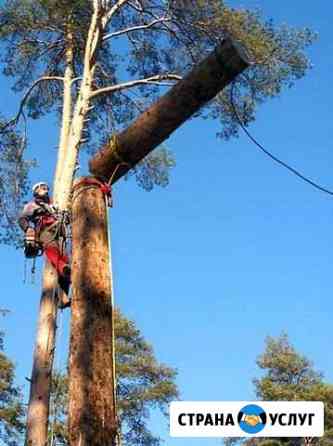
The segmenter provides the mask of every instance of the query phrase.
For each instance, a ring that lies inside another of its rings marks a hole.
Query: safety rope
[[[111,147],[111,153],[114,158],[118,161],[118,164],[125,164],[129,166],[131,166],[130,164],[123,159],[119,153],[119,147],[116,135],[114,133],[111,138],[109,142],[109,146]]]
[[[117,413],[118,415],[117,404],[117,398],[116,389],[117,385],[116,370],[116,352],[115,343],[116,345],[115,336],[115,323],[114,312],[115,308],[114,285],[113,276],[112,259],[111,226],[110,228],[109,215],[107,205],[107,200],[106,203],[106,217],[108,240],[109,264],[109,269],[111,280],[111,312],[112,334],[112,355],[113,361],[112,380],[114,384],[113,389],[113,393],[115,412],[116,422],[117,426],[116,437],[116,442],[118,446],[122,445],[121,444],[120,431],[118,424]]]
[[[121,165],[129,166],[131,167],[128,163],[124,162],[122,162],[118,164],[117,165],[112,174],[110,178],[110,179],[107,184],[108,184],[109,187],[111,187],[114,177],[116,173]]]
[[[27,259],[24,255],[24,273],[23,284],[26,284],[27,282]]]
[[[31,275],[29,276],[30,280],[29,282],[32,286],[33,285],[35,284],[36,268],[36,257],[33,257],[32,259],[32,263],[30,271]],[[28,257],[24,256],[24,266],[23,279],[23,283],[24,285],[28,284]]]
[[[31,275],[32,279],[32,284],[35,284],[35,280],[36,266],[36,257],[34,257],[33,260],[31,272],[32,276]]]
[[[111,148],[111,154],[118,162],[108,182],[108,185],[111,186],[116,173],[121,166],[123,165],[130,168],[131,169],[135,166],[129,163],[130,162],[125,161],[119,153],[119,147],[116,135],[113,135],[110,140],[109,144]]]
[[[49,245],[54,241],[58,239],[62,238],[62,250],[66,245],[67,226],[69,225],[70,219],[67,211],[61,211],[56,218],[57,218],[57,221],[46,227],[49,231],[55,227],[55,231],[53,237],[45,243],[42,244],[47,247]],[[63,254],[63,252],[60,253]]]

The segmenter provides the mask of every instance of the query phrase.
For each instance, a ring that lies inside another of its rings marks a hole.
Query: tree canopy
[[[125,86],[120,83],[127,80],[144,80],[153,76],[182,76],[215,47],[225,36],[230,36],[246,47],[254,63],[247,76],[237,81],[239,97],[238,102],[246,122],[252,119],[257,105],[265,99],[278,95],[283,88],[304,75],[310,64],[304,52],[305,47],[313,42],[315,35],[309,28],[295,29],[286,25],[275,26],[272,20],[265,21],[259,12],[231,8],[223,1],[218,0],[183,2],[154,0],[114,2],[115,12],[108,2],[49,0],[7,0],[0,10],[0,38],[4,42],[5,52],[1,60],[4,74],[14,79],[13,89],[18,92],[29,88],[42,77],[55,77],[39,83],[32,89],[25,102],[29,116],[35,118],[62,105],[62,85],[60,81],[68,62],[66,51],[72,44],[73,52],[71,63],[75,78],[82,76],[84,68],[84,52],[95,3],[100,3],[100,17],[105,23],[96,56],[96,71],[94,75],[94,94],[96,110],[91,114],[92,124],[98,122],[98,131],[104,130],[104,134],[110,131],[109,125],[123,127],[161,92],[157,87],[163,79],[153,79],[143,82]],[[221,98],[218,103],[223,114],[224,135],[233,134],[234,115]],[[216,102],[207,107],[217,112]],[[228,94],[224,100],[229,101]]]
[[[284,333],[277,337],[268,336],[265,341],[265,348],[262,354],[259,355],[256,362],[262,373],[260,378],[253,378],[256,396],[258,400],[269,401],[320,401],[324,402],[325,410],[325,432],[323,437],[311,439],[312,444],[320,446],[328,446],[332,443],[333,429],[333,385],[324,381],[323,373],[316,370],[312,361],[302,354],[298,352],[290,342],[288,335]],[[230,438],[223,441],[228,446],[240,444],[244,446],[300,446],[304,444],[304,438],[275,438],[254,437],[250,438]]]
[[[323,374],[315,369],[311,360],[297,351],[290,342],[287,333],[282,333],[279,337],[266,337],[264,352],[257,359],[257,364],[263,374],[260,378],[255,378],[253,381],[258,400],[272,401],[323,401],[325,406],[325,433],[322,438],[312,438],[312,444],[317,444],[321,446],[327,446],[332,443],[333,428],[333,385],[324,381]],[[263,438],[258,438],[244,439],[246,438],[229,439],[225,442],[229,446],[240,443],[246,446],[301,446],[304,442],[303,438]]]
[[[64,143],[71,130],[70,123],[78,130],[70,145],[94,151],[113,134],[126,126],[171,85],[192,68],[224,38],[231,37],[246,48],[254,64],[237,79],[233,88],[235,108],[246,126],[254,120],[258,106],[268,99],[277,96],[305,74],[311,66],[304,49],[315,40],[315,34],[307,28],[297,29],[286,25],[276,26],[271,19],[266,21],[259,12],[232,8],[222,0],[189,0],[177,1],[145,0],[91,1],[77,0],[70,2],[63,0],[6,0],[0,7],[0,39],[3,50],[0,61],[4,75],[12,79],[14,91],[20,95],[21,102],[17,116],[11,121],[11,125],[16,125],[26,112],[28,118],[36,119],[52,111],[58,115],[62,134],[60,139]],[[149,190],[156,184],[164,186],[168,183],[168,171],[175,164],[169,152],[156,150],[132,171],[141,186]],[[230,98],[230,88],[227,88],[196,115],[217,119],[222,123],[218,137],[226,139],[237,135],[239,126]],[[3,241],[10,243],[13,239],[11,220],[12,212],[2,212]],[[78,125],[74,118],[87,88],[89,107],[88,117]]]
[[[305,356],[298,352],[290,342],[287,334],[284,333],[277,338],[267,337],[264,352],[257,358],[257,364],[264,374],[261,378],[254,379],[254,383],[257,397],[262,400],[323,401],[325,405],[325,436],[319,439],[319,444],[324,445],[332,443],[333,437],[333,385],[325,382],[323,378],[323,374],[315,369],[312,361]],[[299,444],[301,439],[280,439],[280,443],[285,444],[293,444],[298,441]]]

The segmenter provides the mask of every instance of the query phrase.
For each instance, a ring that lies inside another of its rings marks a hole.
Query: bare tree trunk
[[[62,120],[62,125],[60,135],[60,139],[58,151],[58,157],[55,175],[55,184],[59,184],[61,176],[65,167],[64,163],[68,149],[68,138],[71,125],[72,109],[72,83],[74,70],[73,69],[73,37],[69,26],[67,34],[66,65],[64,72],[64,90],[63,97]],[[54,195],[54,200],[58,202],[58,197]]]
[[[111,284],[107,225],[105,197],[98,186],[91,185],[86,186],[75,181],[72,209],[73,241],[73,273],[72,282],[73,286],[69,371],[69,428],[70,446],[110,446],[114,444],[116,433],[116,417],[112,349],[113,341],[112,323]]]
[[[31,378],[30,394],[27,417],[26,445],[31,446],[43,446],[47,445],[49,408],[52,377],[53,361],[55,346],[57,313],[59,300],[65,299],[64,293],[59,290],[57,274],[49,263],[45,261],[38,325],[33,360],[33,368]],[[57,198],[61,192],[61,186],[60,175],[64,168],[64,164],[66,149],[66,142],[70,120],[71,108],[71,82],[72,72],[70,68],[65,69],[63,120],[58,155],[57,165],[54,184],[54,201],[59,204]]]
[[[90,161],[89,165],[91,174],[108,180],[118,165],[119,167],[114,176],[113,183],[121,177],[133,166],[146,156],[150,152],[170,136],[170,134],[187,120],[204,105],[213,98],[226,86],[231,82],[243,71],[249,66],[249,61],[242,48],[228,39],[219,46],[203,61],[188,74],[184,79],[180,81],[147,110],[143,113],[125,130],[116,136],[115,143],[112,141],[101,149]],[[129,165],[120,164],[122,160]]]
[[[47,263],[44,271],[42,297],[41,296],[39,319],[33,362],[33,368],[31,378],[30,394],[27,421],[26,445],[31,446],[45,446],[47,439],[49,408],[49,402],[51,387],[51,377],[55,344],[57,308],[56,303],[57,299],[54,294],[56,291],[54,284],[57,280],[56,274],[51,265]]]
[[[53,354],[55,347],[57,308],[59,299],[63,299],[63,292],[59,292],[57,275],[46,260],[43,276],[43,283],[37,334],[34,354],[29,403],[27,418],[26,445],[31,446],[46,446],[48,437],[48,421],[53,362]],[[90,28],[90,38],[87,43],[84,74],[80,91],[73,110],[72,98],[73,68],[73,40],[69,25],[67,36],[66,63],[64,75],[63,107],[62,122],[54,184],[53,202],[62,210],[68,209],[75,167],[85,118],[89,105],[89,97],[94,68],[90,66],[91,41],[95,38],[97,18],[95,13]]]

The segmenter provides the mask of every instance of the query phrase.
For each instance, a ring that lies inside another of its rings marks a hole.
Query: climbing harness
[[[57,244],[60,255],[57,261],[67,252],[67,244],[71,237],[70,224],[71,220],[69,211],[61,211],[51,204],[40,202],[36,213],[37,221],[35,224],[35,231],[27,233],[24,243],[24,253],[25,257],[24,270],[24,283],[27,283],[27,260],[32,258],[31,277],[31,283],[35,284],[36,262],[36,258],[40,256],[45,252],[48,258],[47,250],[49,250],[53,243]],[[67,289],[67,281],[66,284],[60,275],[59,278],[59,287],[58,294],[60,293],[60,289]],[[58,269],[59,263],[56,268]]]
[[[26,258],[35,258],[42,255],[45,248],[55,240],[60,239],[61,241],[61,252],[63,255],[68,237],[71,238],[70,229],[70,215],[68,211],[60,211],[55,208],[43,202],[41,205],[49,215],[42,215],[37,225],[34,236],[26,236],[24,243],[24,253]],[[45,228],[49,232],[53,232],[53,234],[49,240],[45,243],[43,243],[39,240],[40,234]],[[54,222],[44,227],[45,222],[49,218],[54,219]]]

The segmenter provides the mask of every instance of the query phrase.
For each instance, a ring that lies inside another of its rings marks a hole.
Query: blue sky
[[[254,398],[252,379],[259,374],[254,361],[263,349],[265,337],[287,331],[294,346],[314,361],[316,367],[324,372],[327,381],[333,382],[333,363],[327,349],[333,342],[331,326],[333,246],[332,228],[333,198],[315,190],[270,161],[242,134],[239,139],[225,142],[215,138],[219,123],[195,119],[183,126],[166,143],[175,152],[177,164],[168,187],[148,193],[138,188],[134,181],[116,183],[114,190],[115,207],[111,211],[113,265],[116,301],[126,316],[135,320],[147,340],[152,343],[159,360],[178,369],[178,384],[183,400],[246,400]],[[333,93],[332,89],[333,41],[331,29],[333,10],[329,2],[322,0],[316,2],[239,1],[234,0],[231,5],[261,8],[266,17],[297,26],[308,26],[319,33],[319,39],[309,51],[314,66],[307,76],[279,98],[266,103],[260,110],[250,131],[271,151],[318,182],[333,189],[332,112]],[[24,261],[22,253],[7,247],[0,247],[3,271],[1,307],[9,308],[12,313],[0,321],[6,332],[6,351],[17,363],[18,382],[27,388],[26,376],[30,376],[32,355],[39,301],[39,276],[36,285],[23,284]],[[57,132],[55,121],[51,117],[41,125],[30,124],[32,138],[31,153],[42,159],[40,169],[33,174],[33,180],[53,178],[50,167],[54,161]],[[169,439],[166,424],[159,415],[153,415],[152,429],[161,435],[167,446],[216,445],[222,443],[217,439]],[[17,103],[7,91],[7,82],[1,79],[0,88],[5,106],[14,112]],[[68,312],[63,316],[62,347],[57,363],[64,362],[68,329]]]

